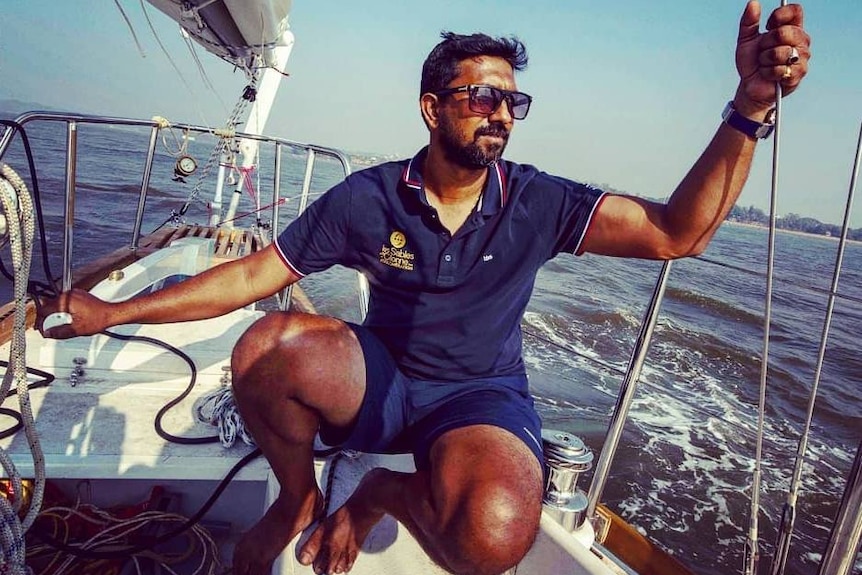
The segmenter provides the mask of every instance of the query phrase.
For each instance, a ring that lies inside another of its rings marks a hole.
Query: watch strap
[[[726,105],[722,115],[723,122],[753,139],[763,139],[769,137],[774,130],[775,112],[774,108],[768,112],[764,122],[759,122],[746,117],[737,111],[733,105],[732,100]]]

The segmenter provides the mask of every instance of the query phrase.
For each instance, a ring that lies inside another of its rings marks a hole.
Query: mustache
[[[503,124],[498,122],[495,122],[477,129],[475,133],[475,138],[482,136],[486,136],[499,137],[505,140],[508,140],[509,132]]]

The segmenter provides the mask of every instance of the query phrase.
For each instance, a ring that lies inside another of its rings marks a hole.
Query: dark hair
[[[479,33],[468,35],[462,35],[444,30],[441,34],[442,40],[429,54],[423,65],[420,89],[420,95],[429,92],[435,92],[446,88],[451,81],[460,74],[460,62],[466,59],[482,56],[500,57],[506,60],[516,72],[526,69],[528,59],[526,49],[523,43],[516,37],[505,37],[495,38]]]

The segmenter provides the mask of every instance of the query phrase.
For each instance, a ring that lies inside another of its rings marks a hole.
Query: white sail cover
[[[146,0],[180,24],[195,40],[209,51],[230,62],[247,70],[256,65],[270,66],[275,64],[273,49],[282,44],[284,33],[288,28],[288,16],[292,0]],[[257,56],[261,58],[255,62]]]

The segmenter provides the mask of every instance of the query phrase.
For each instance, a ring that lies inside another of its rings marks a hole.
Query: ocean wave
[[[674,301],[703,310],[709,315],[715,315],[727,320],[749,325],[761,325],[763,321],[761,314],[753,312],[728,301],[718,299],[711,296],[684,288],[668,287],[666,291],[666,296],[669,300]]]

